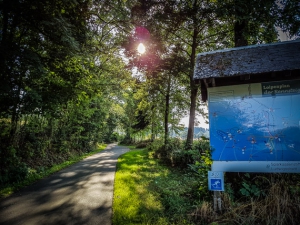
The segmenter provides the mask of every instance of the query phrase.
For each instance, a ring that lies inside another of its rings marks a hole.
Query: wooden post
[[[214,191],[213,203],[214,207],[214,211],[216,212],[218,207],[217,206],[217,191]]]
[[[219,190],[217,194],[218,196],[217,197],[218,209],[221,213],[222,210],[222,206],[221,193]]]
[[[220,191],[214,191],[214,196],[213,200],[214,204],[214,211],[222,211],[222,204],[221,195]]]

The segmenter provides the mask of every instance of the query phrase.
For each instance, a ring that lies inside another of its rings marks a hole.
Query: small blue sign
[[[210,187],[211,190],[220,191],[222,190],[222,185],[221,184],[222,180],[220,179],[211,179],[211,189]]]
[[[208,171],[208,184],[209,190],[214,191],[224,191],[224,176],[223,172]]]

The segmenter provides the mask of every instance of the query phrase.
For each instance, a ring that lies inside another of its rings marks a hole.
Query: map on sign
[[[210,142],[213,149],[212,156],[213,161],[300,161],[300,80],[286,81],[262,83],[239,85],[209,88],[209,110],[210,132]]]

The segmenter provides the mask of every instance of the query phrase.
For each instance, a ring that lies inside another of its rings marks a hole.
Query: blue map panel
[[[283,164],[273,164],[278,161],[291,162],[296,162],[288,165],[293,167],[294,172],[300,172],[300,80],[294,80],[292,81],[286,81],[262,83],[238,85],[232,86],[216,87],[208,89],[209,97],[209,114],[210,136],[210,142],[213,149],[212,158],[214,162],[221,161],[248,162],[268,162],[262,166],[274,172],[275,165],[282,167]],[[241,171],[251,171],[254,169],[241,169]]]

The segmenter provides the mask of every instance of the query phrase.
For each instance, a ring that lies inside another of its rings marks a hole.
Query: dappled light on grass
[[[149,169],[151,169],[151,161],[145,160],[147,152],[143,151],[133,151],[124,155],[120,158],[115,179],[113,214],[113,224],[117,225],[118,224],[155,224],[154,221],[159,218],[163,207],[159,200],[159,196],[154,193],[149,191],[148,186],[150,181],[149,176],[154,177],[159,175],[158,172],[153,171],[149,174]],[[165,221],[161,217],[160,221]]]
[[[159,163],[157,159],[150,159],[146,150],[132,151],[125,154],[119,158],[115,181],[114,195],[113,212],[113,225],[140,224],[192,224],[189,220],[189,215],[193,209],[193,205],[197,199],[192,193],[196,193],[198,186],[197,181],[193,175],[171,169]]]

